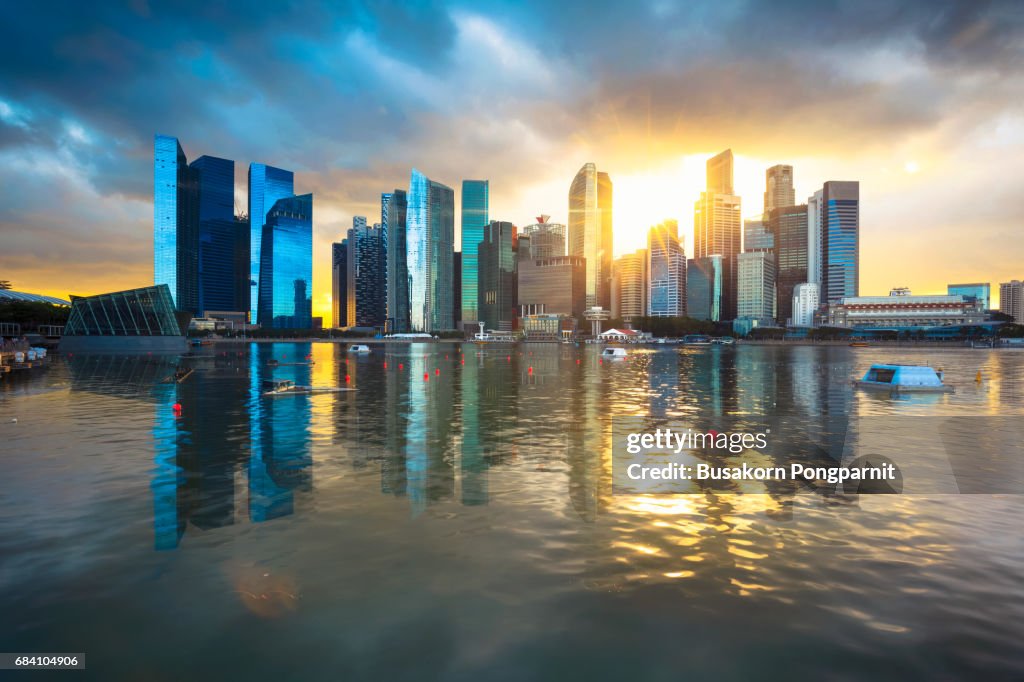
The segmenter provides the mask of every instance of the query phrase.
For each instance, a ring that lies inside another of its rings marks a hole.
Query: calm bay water
[[[446,345],[374,346],[370,356],[347,356],[343,345],[282,343],[215,347],[184,361],[196,370],[182,385],[162,383],[174,367],[158,357],[81,357],[57,359],[47,371],[0,382],[0,591],[2,651],[86,652],[88,671],[58,675],[101,680],[603,679],[1021,679],[1024,675],[1024,495],[788,496],[736,494],[633,496],[611,494],[611,416],[853,416],[1024,416],[1024,352],[748,346],[633,351],[627,362],[599,362],[598,349],[539,344],[509,348]],[[877,360],[942,366],[957,393],[903,400],[852,391],[849,381]],[[259,392],[263,378],[291,379],[301,385],[355,387],[354,392],[265,398]],[[309,353],[317,364],[268,367],[267,359],[299,362]]]

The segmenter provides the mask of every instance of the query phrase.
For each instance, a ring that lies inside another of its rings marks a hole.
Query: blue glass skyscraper
[[[859,181],[828,181],[823,186],[822,227],[822,285],[821,289],[822,303],[833,303],[844,297],[854,297],[859,295]]]
[[[262,236],[258,320],[263,327],[309,329],[312,325],[312,194],[278,199],[268,213]]]
[[[199,286],[198,277],[199,255],[199,226],[197,172],[187,166],[187,160],[176,137],[156,135],[154,139],[154,284],[168,284],[176,309],[197,313],[199,308]]]
[[[429,332],[454,329],[453,312],[454,194],[451,188],[431,180],[414,168],[411,173],[407,217],[407,266],[409,271],[410,319],[412,331]]]
[[[489,180],[464,180],[462,184],[461,207],[462,270],[461,275],[461,319],[464,324],[472,326],[478,320],[478,247],[484,238],[484,231],[489,223]]]
[[[210,156],[202,156],[191,163],[189,167],[195,171],[198,184],[199,216],[199,259],[198,263],[199,293],[198,311],[232,311],[236,309],[236,247],[240,237],[234,214],[234,161]]]
[[[397,189],[388,195],[386,224],[384,228],[387,232],[386,279],[386,317],[390,332],[404,333],[410,330],[409,307],[409,280],[407,260],[407,196],[405,191]]]
[[[278,200],[294,196],[294,178],[292,172],[258,163],[251,163],[249,169],[248,183],[249,197],[250,240],[250,280],[251,286],[250,309],[250,322],[264,324],[258,319],[259,311],[262,307],[259,301],[259,295],[262,290],[259,281],[262,259],[263,230],[268,214]]]

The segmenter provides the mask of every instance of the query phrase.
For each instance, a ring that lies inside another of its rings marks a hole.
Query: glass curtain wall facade
[[[167,284],[176,308],[196,314],[199,309],[199,207],[197,173],[190,167],[177,138],[157,134],[154,139],[154,284]]]
[[[409,273],[410,321],[411,331],[428,333],[454,329],[453,311],[454,193],[451,188],[431,180],[414,168],[411,172],[407,214],[407,265]]]
[[[173,301],[168,284],[154,286],[84,297],[73,296],[68,320],[63,333],[67,336],[182,336],[181,327],[176,315]]]
[[[859,181],[829,181],[823,186],[822,195],[822,291],[823,303],[834,303],[845,297],[855,297],[859,295]]]
[[[347,239],[341,242],[332,244],[332,328],[338,328],[347,326]]]
[[[712,255],[707,257],[692,259],[688,262],[687,273],[687,308],[689,316],[697,320],[722,321],[722,309],[724,270],[723,257],[719,255]]]
[[[807,205],[779,207],[770,212],[769,228],[775,239],[775,271],[777,278],[777,319],[784,324],[792,318],[792,299],[795,286],[808,281],[808,254]]]
[[[725,272],[723,280],[721,319],[732,319],[736,313],[736,258],[741,251],[741,198],[733,194],[733,156],[731,150],[727,150],[708,160],[706,167],[706,191],[702,192],[694,207],[694,258],[699,259],[720,255]]]
[[[261,246],[260,290],[259,294],[260,308],[258,313],[261,325],[265,327],[296,329],[307,329],[312,327],[312,194],[307,194],[278,200],[268,213]]]
[[[584,257],[586,265],[586,307],[600,306],[610,310],[611,304],[610,290],[612,243],[612,184],[609,176],[596,170],[595,163],[586,163],[581,168],[571,184],[569,192],[569,255]]]
[[[654,317],[674,317],[686,315],[686,257],[678,236],[678,225],[676,220],[668,220],[650,229],[648,235],[648,263],[649,289],[647,314]]]
[[[264,226],[267,222],[268,214],[280,199],[294,197],[294,177],[292,172],[258,163],[252,163],[249,168],[248,181],[250,233],[250,323],[264,323],[258,319],[260,308],[272,309],[272,304],[262,305],[259,300],[259,296],[263,289],[260,283],[260,273],[262,266],[262,250]],[[273,326],[269,320],[267,326]]]
[[[991,288],[990,283],[969,283],[967,284],[951,284],[947,286],[947,294],[952,295],[961,295],[965,297],[974,299],[977,303],[979,310],[990,310],[990,296]]]
[[[462,272],[461,277],[461,319],[465,325],[474,325],[478,318],[478,246],[483,240],[484,231],[489,222],[489,180],[464,180],[462,184],[461,207]]]
[[[405,190],[395,189],[389,196],[387,204],[387,228],[388,233],[386,273],[387,281],[387,292],[386,313],[389,331],[393,333],[405,333],[410,330],[409,313],[409,283],[407,259],[407,196]]]
[[[477,321],[484,321],[486,329],[509,331],[513,329],[516,316],[517,295],[516,288],[516,255],[514,251],[515,227],[509,222],[492,221],[485,229],[483,241],[478,245],[478,262],[479,266],[478,281],[479,299]]]
[[[523,227],[519,239],[528,239],[529,253],[524,255],[521,253],[520,257],[539,259],[540,258],[552,258],[566,255],[566,225],[548,222],[550,216],[542,215],[537,218],[538,223]],[[522,251],[522,243],[519,250]]]
[[[199,250],[198,272],[199,282],[198,311],[236,311],[236,259],[237,243],[240,237],[234,214],[234,161],[210,156],[202,156],[191,163],[190,167],[195,171],[198,184]]]

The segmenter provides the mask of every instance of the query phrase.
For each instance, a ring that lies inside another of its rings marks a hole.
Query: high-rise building
[[[262,290],[259,281],[263,261],[262,254],[263,234],[268,215],[278,200],[294,196],[294,178],[292,172],[258,163],[251,163],[248,172],[249,210],[250,232],[250,323],[264,324],[258,317],[259,310],[264,307],[259,302],[259,295]]]
[[[807,200],[807,221],[808,267],[808,282],[821,285],[822,279],[822,244],[823,190],[818,190]]]
[[[523,227],[519,238],[528,238],[529,249],[525,257],[534,259],[558,257],[566,255],[566,225],[549,222],[551,216],[545,215],[537,216],[537,223]],[[522,258],[522,249],[519,250]]]
[[[775,260],[771,252],[744,252],[737,257],[737,317],[764,320],[775,319]]]
[[[201,156],[189,165],[195,172],[198,185],[199,237],[198,241],[199,251],[198,273],[199,281],[199,311],[236,311],[236,255],[239,233],[234,214],[234,161],[210,156]]]
[[[311,194],[278,199],[266,215],[266,221],[262,236],[258,319],[263,327],[306,329],[312,326],[312,219],[313,199]]]
[[[347,315],[348,326],[369,327],[381,327],[385,325],[386,311],[386,247],[383,237],[383,230],[380,224],[368,226],[365,216],[353,216],[353,228],[348,231],[347,244],[347,294],[348,298]]]
[[[407,263],[407,227],[407,196],[404,190],[395,189],[390,195],[387,205],[387,260],[386,267],[387,287],[387,299],[386,308],[389,331],[393,333],[405,333],[410,330],[409,307],[409,277]]]
[[[952,295],[961,295],[965,297],[974,299],[977,303],[979,310],[985,311],[990,309],[990,283],[968,283],[966,284],[949,284],[947,287],[947,294]]]
[[[347,267],[347,250],[348,244],[347,239],[343,239],[341,243],[332,243],[332,328],[341,328],[348,325],[347,305],[348,301],[347,290],[348,286]]]
[[[545,258],[523,257],[523,249],[530,249],[523,244],[527,239],[521,236],[519,242],[517,264],[517,293],[519,313],[523,317],[530,315],[562,315],[571,316],[579,320],[583,318],[585,306],[585,282],[586,272],[584,258],[564,255]]]
[[[569,255],[584,257],[587,271],[586,280],[586,307],[600,306],[606,309],[610,308],[612,245],[612,183],[607,173],[597,171],[594,163],[585,163],[575,177],[569,190]]]
[[[678,234],[678,223],[674,220],[667,220],[657,226],[651,227],[648,233],[648,260],[647,269],[649,286],[647,300],[647,315],[654,317],[674,317],[686,315],[686,256]]]
[[[461,312],[453,319],[461,319],[464,324],[472,326],[476,322],[478,313],[478,263],[477,259],[478,247],[483,238],[484,230],[489,223],[489,180],[463,180],[461,199],[461,247],[462,251],[461,294]]]
[[[764,197],[764,213],[769,214],[773,209],[795,205],[795,192],[793,184],[793,166],[779,164],[766,169],[766,189]]]
[[[154,284],[168,284],[176,309],[199,314],[199,205],[197,172],[189,166],[177,138],[157,134],[154,139]]]
[[[724,258],[718,254],[689,260],[687,266],[687,315],[697,320],[722,321],[723,290],[725,277],[724,269]]]
[[[518,299],[516,289],[516,256],[514,249],[516,228],[509,222],[491,221],[484,231],[483,239],[478,246],[478,289],[479,295],[477,320],[484,322],[486,329],[509,331],[513,329],[516,316],[516,308]]]
[[[695,204],[694,215],[694,259],[702,259],[712,256],[720,256],[724,270],[722,282],[721,319],[725,320],[732,319],[736,313],[736,257],[741,251],[741,198],[733,194],[733,156],[731,150],[727,150],[707,161],[707,187]]]
[[[454,251],[453,256],[453,321],[456,328],[462,327],[462,279],[463,275],[462,268],[462,251]]]
[[[859,295],[859,181],[830,181],[825,183],[822,192],[822,252],[822,280],[821,294],[824,302],[833,303],[844,297],[855,297]]]
[[[754,218],[744,219],[743,251],[748,252],[752,252],[771,251],[774,247],[774,238],[766,224],[768,216],[764,215]]]
[[[1024,324],[1024,282],[1017,280],[1013,280],[1005,283],[1000,283],[1000,304],[999,311],[1004,314],[1012,317],[1015,323],[1020,324]]]
[[[613,263],[611,318],[628,321],[648,315],[649,279],[648,249],[638,249],[634,253],[622,255]]]
[[[814,318],[819,306],[819,283],[799,283],[794,287],[792,299],[792,326],[805,327],[814,327]]]
[[[777,319],[784,324],[792,316],[792,304],[793,290],[796,285],[808,281],[807,204],[786,206],[773,209],[769,215],[768,225],[774,239],[775,268],[777,279]]]
[[[414,168],[410,177],[407,216],[407,264],[409,276],[410,326],[413,331],[430,332],[454,329],[453,311],[454,194],[451,188],[431,180]]]
[[[235,283],[234,290],[235,302],[231,310],[246,313],[247,319],[251,300],[250,271],[250,265],[249,261],[251,252],[250,242],[251,236],[249,216],[243,212],[234,216],[236,238],[235,239]]]

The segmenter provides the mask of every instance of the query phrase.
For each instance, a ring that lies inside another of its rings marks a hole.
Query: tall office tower
[[[339,328],[347,326],[347,288],[348,284],[347,271],[347,250],[348,244],[347,239],[343,239],[341,243],[332,243],[332,328]]]
[[[700,320],[717,321],[723,320],[722,311],[724,292],[724,258],[718,254],[702,258],[690,259],[687,266],[687,313],[689,317]]]
[[[388,323],[388,331],[392,333],[405,333],[410,330],[409,309],[409,276],[406,258],[407,254],[406,224],[407,216],[407,196],[405,190],[395,189],[390,195],[387,206],[387,260],[386,264],[387,290],[386,314]]]
[[[248,214],[244,212],[234,216],[235,232],[236,236],[234,241],[235,251],[234,257],[235,261],[234,273],[235,277],[234,292],[234,304],[231,311],[249,312],[251,295],[250,278],[250,266],[249,262],[251,250],[250,245],[251,232]]]
[[[766,190],[764,196],[764,213],[769,214],[773,209],[795,205],[795,192],[793,184],[793,168],[789,165],[776,165],[766,169]]]
[[[346,233],[346,241],[348,245],[346,252],[346,274],[347,278],[346,291],[347,296],[346,305],[346,311],[347,315],[344,326],[356,326],[356,315],[357,305],[356,294],[357,290],[356,281],[356,276],[358,265],[356,242],[356,231],[367,229],[366,216],[353,216],[352,226]]]
[[[812,196],[808,198],[807,223],[808,263],[808,282],[818,284],[822,283],[822,218],[823,190],[818,190]]]
[[[453,253],[453,321],[456,328],[462,327],[462,258],[463,253],[460,250]]]
[[[199,251],[198,273],[199,289],[198,311],[236,311],[236,287],[235,258],[238,233],[234,215],[234,161],[210,156],[202,156],[191,163],[189,167],[195,171],[198,184],[199,237],[198,241]]]
[[[431,332],[454,329],[453,308],[454,194],[451,188],[431,180],[414,168],[411,173],[407,213],[407,265],[409,273],[410,322],[411,330],[419,332]]]
[[[312,221],[313,199],[311,194],[278,199],[267,213],[262,237],[258,318],[263,327],[299,329],[309,329],[312,325]]]
[[[743,252],[761,252],[774,250],[774,238],[772,234],[768,229],[767,223],[768,215],[763,215],[756,218],[744,219],[743,222],[744,227],[743,248]]]
[[[250,324],[264,324],[258,318],[259,310],[264,307],[259,303],[259,295],[262,289],[259,283],[260,272],[262,267],[262,249],[264,226],[267,222],[267,216],[278,200],[294,196],[294,178],[292,172],[258,163],[250,163],[248,174],[250,237]]]
[[[819,305],[819,283],[800,283],[793,289],[792,308],[792,326],[805,327],[814,327],[814,317]]]
[[[737,317],[742,318],[751,318],[763,320],[775,319],[776,278],[775,273],[775,260],[772,253],[762,252],[744,252],[737,257],[737,278],[738,284],[737,301]]]
[[[796,285],[808,281],[807,205],[803,204],[798,206],[788,206],[773,209],[769,215],[769,230],[773,234],[775,245],[775,269],[777,276],[777,318],[780,323],[787,323],[792,314],[792,304],[793,290]]]
[[[713,256],[721,256],[724,269],[722,284],[720,315],[722,320],[734,319],[736,312],[736,256],[741,252],[741,199],[733,194],[733,156],[731,150],[727,150],[707,161],[707,187],[695,204],[694,215],[694,259],[701,259]]]
[[[388,230],[388,208],[392,193],[381,193],[381,225],[386,236]]]
[[[379,223],[368,227],[365,216],[353,216],[353,226],[347,233],[347,326],[370,327],[384,327],[386,314],[386,251],[383,239],[383,231]]]
[[[859,181],[829,181],[824,184],[822,191],[822,278],[821,294],[823,303],[834,303],[845,297],[855,297],[859,295]]]
[[[1012,281],[1000,284],[1000,304],[999,311],[1004,314],[1011,316],[1016,324],[1024,324],[1024,282],[1017,280]]]
[[[506,331],[511,331],[514,325],[518,298],[516,290],[516,255],[514,251],[516,228],[509,222],[491,221],[484,231],[483,239],[478,246],[478,286],[479,298],[477,320],[485,322],[485,328]]]
[[[621,256],[613,263],[611,318],[628,321],[648,315],[649,277],[648,249],[638,249],[634,253]]]
[[[477,259],[478,247],[483,238],[484,230],[489,223],[489,180],[463,180],[461,199],[461,247],[462,251],[461,294],[461,312],[454,319],[461,319],[464,325],[473,326],[477,320],[478,310],[478,263]]]
[[[176,137],[156,135],[154,139],[154,284],[168,284],[176,309],[197,314],[199,310],[199,284],[198,277],[199,255],[199,210],[197,173],[187,165],[187,160]]]
[[[678,235],[678,223],[674,220],[668,220],[651,228],[648,233],[648,262],[647,269],[649,282],[647,310],[648,315],[654,317],[674,317],[686,315],[686,259],[684,250]]]
[[[523,227],[519,236],[529,238],[527,258],[548,258],[566,255],[566,226],[562,224],[549,222],[550,216],[546,215],[537,216],[537,223]],[[523,256],[522,251],[519,256]]]
[[[594,163],[585,163],[575,177],[569,190],[569,254],[585,258],[586,272],[586,307],[600,306],[610,310],[611,297],[612,225],[612,183],[607,173],[597,171]]]
[[[978,310],[985,311],[990,309],[990,283],[968,283],[966,284],[951,284],[947,285],[947,295],[961,295],[967,298],[976,300]]]

